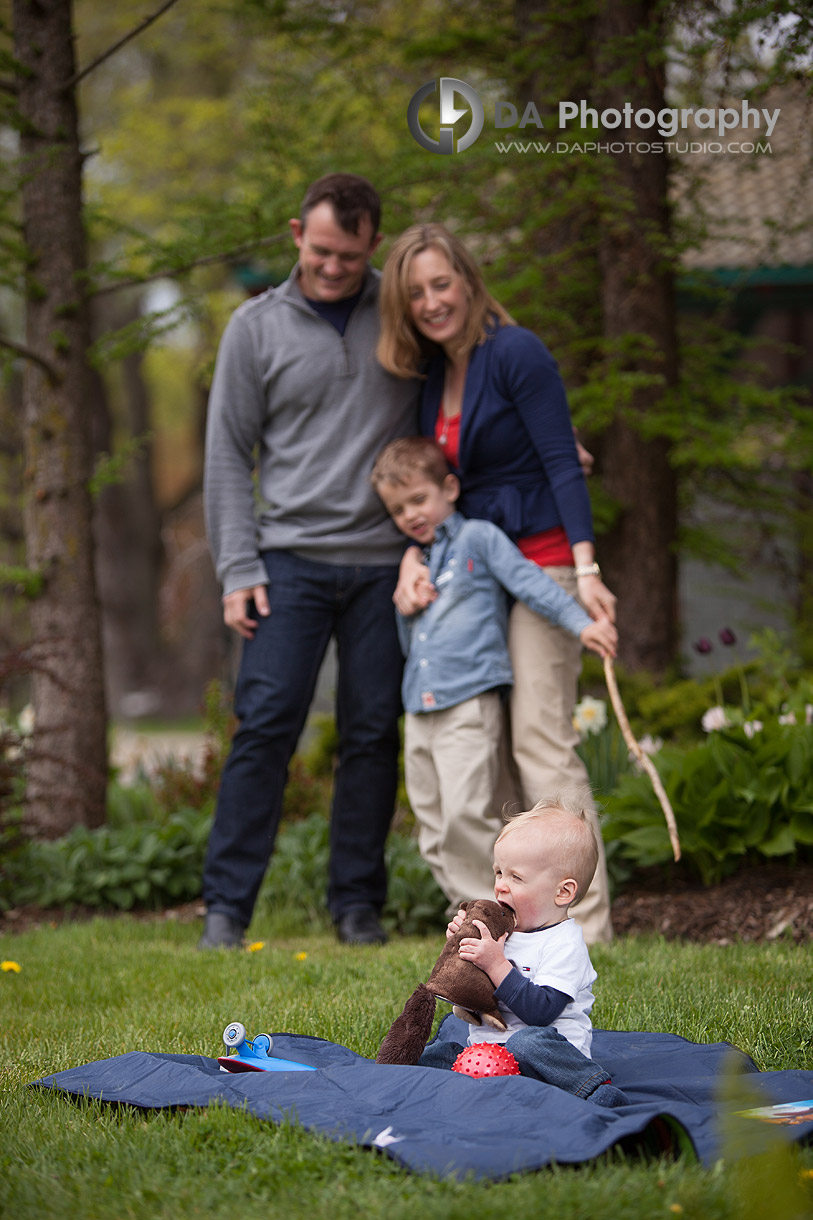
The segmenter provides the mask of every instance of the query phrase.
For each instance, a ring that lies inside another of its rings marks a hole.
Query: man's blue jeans
[[[560,1088],[564,1091],[586,1099],[597,1087],[610,1080],[610,1074],[576,1048],[552,1026],[529,1026],[511,1035],[503,1045],[516,1057],[522,1075],[532,1077]],[[437,1040],[426,1047],[419,1062],[419,1066],[451,1069],[459,1053],[465,1048],[457,1043]]]
[[[208,910],[223,912],[247,927],[274,844],[290,760],[308,714],[319,670],[331,636],[336,637],[338,664],[336,707],[339,746],[334,785],[330,835],[331,849],[328,906],[335,921],[353,907],[370,906],[380,911],[386,896],[384,846],[395,804],[399,742],[400,688],[403,660],[397,637],[392,597],[398,573],[396,566],[342,566],[316,562],[282,550],[263,554],[269,580],[270,617],[259,619],[254,638],[245,642],[233,703],[239,723],[223,773],[204,869],[203,894]]]

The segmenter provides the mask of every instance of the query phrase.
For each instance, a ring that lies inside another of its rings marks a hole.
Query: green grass
[[[705,1220],[748,1217],[768,1198],[772,1220],[813,1212],[813,1150],[785,1153],[777,1166],[758,1156],[705,1169],[688,1161],[652,1160],[613,1152],[585,1167],[548,1169],[497,1184],[444,1181],[408,1174],[383,1155],[320,1138],[289,1125],[277,1127],[223,1107],[169,1114],[70,1101],[56,1093],[26,1089],[26,1082],[64,1068],[137,1049],[218,1055],[223,1027],[237,1017],[253,1032],[292,1031],[326,1037],[370,1057],[415,983],[428,975],[442,936],[394,941],[383,949],[342,948],[326,933],[278,934],[270,923],[251,929],[267,945],[259,952],[198,954],[194,947],[200,928],[169,921],[144,922],[123,916],[0,938],[0,958],[19,962],[21,972],[0,974],[0,1037],[3,1067],[0,1089],[0,1215],[19,1220],[47,1217],[82,1220],[221,1218],[337,1220],[360,1216],[452,1218],[554,1217],[559,1220],[636,1220],[677,1215]],[[700,946],[627,939],[592,953],[599,976],[594,1024],[610,1028],[668,1030],[698,1041],[731,1040],[752,1056],[762,1070],[813,1066],[813,956],[809,947],[782,942],[767,946]],[[775,1182],[777,1174],[807,1201],[784,1204]]]

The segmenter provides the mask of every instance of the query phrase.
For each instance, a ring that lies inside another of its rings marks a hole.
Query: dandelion
[[[251,943],[247,947],[247,952],[257,952],[263,949],[265,945],[265,941],[256,941]]]
[[[753,737],[755,734],[763,729],[763,723],[757,719],[752,721],[745,721],[743,725],[744,732],[749,739]]]
[[[294,960],[299,962],[303,962],[307,959],[308,955],[305,951],[299,951],[294,956]]]
[[[731,725],[724,707],[718,705],[707,710],[702,717],[701,723],[703,730],[707,733],[725,728]]]
[[[0,961],[0,970],[6,972],[21,973],[21,966],[15,961],[9,960]]]
[[[600,734],[607,724],[607,709],[605,701],[586,695],[575,707],[573,717],[573,725],[580,736]]]

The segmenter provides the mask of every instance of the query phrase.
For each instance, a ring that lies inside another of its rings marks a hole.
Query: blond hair
[[[598,865],[599,851],[595,834],[584,809],[558,795],[541,799],[532,809],[513,815],[503,828],[496,840],[497,844],[509,835],[525,829],[550,832],[555,838],[553,849],[555,862],[562,870],[562,876],[571,876],[577,883],[577,894],[571,906],[575,906],[582,898],[589,887]]]
[[[381,333],[377,349],[378,360],[388,372],[403,378],[415,377],[431,347],[413,326],[410,310],[409,280],[412,262],[415,256],[429,249],[435,249],[446,257],[453,270],[464,278],[469,304],[466,324],[457,346],[458,353],[463,355],[485,341],[493,330],[505,325],[516,325],[509,314],[488,292],[479,266],[462,241],[440,224],[419,224],[409,228],[396,239],[387,257],[382,274],[380,297]]]
[[[389,443],[377,456],[370,478],[372,486],[377,489],[381,483],[386,482],[395,485],[404,485],[413,474],[420,474],[442,487],[450,471],[444,452],[436,441],[428,437],[412,436],[397,439]]]

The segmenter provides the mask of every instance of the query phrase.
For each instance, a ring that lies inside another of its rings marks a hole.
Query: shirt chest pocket
[[[472,560],[453,557],[443,567],[434,580],[435,587],[447,603],[460,602],[471,596],[475,590],[474,567]]]

